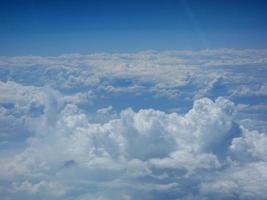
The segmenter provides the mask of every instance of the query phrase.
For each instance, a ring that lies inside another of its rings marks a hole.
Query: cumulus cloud
[[[28,139],[27,148],[22,152],[1,161],[1,174],[2,180],[15,182],[13,193],[23,191],[33,194],[43,187],[48,188],[61,185],[63,191],[57,190],[55,194],[50,192],[54,197],[58,195],[64,197],[64,193],[74,193],[81,197],[87,193],[95,197],[101,193],[106,197],[110,197],[123,199],[123,195],[118,198],[115,191],[120,191],[130,198],[141,198],[143,194],[147,199],[156,198],[150,191],[155,191],[159,196],[172,194],[171,199],[180,198],[187,198],[191,195],[203,198],[218,194],[218,188],[222,188],[219,192],[222,197],[234,197],[244,199],[254,196],[262,200],[266,194],[259,183],[264,182],[266,162],[266,134],[248,131],[233,121],[234,103],[224,98],[219,98],[215,101],[205,98],[196,101],[190,111],[184,115],[173,113],[168,114],[164,112],[150,109],[135,112],[131,109],[123,110],[118,117],[104,123],[90,123],[88,117],[73,104],[69,104],[60,112],[51,132],[47,132],[44,136],[37,135]],[[256,180],[249,186],[242,182],[251,178],[246,175],[248,169],[253,171],[254,167],[257,172]],[[110,112],[111,107],[97,111],[101,113]],[[184,188],[183,183],[187,183],[188,190]],[[94,188],[85,191],[85,187]]]

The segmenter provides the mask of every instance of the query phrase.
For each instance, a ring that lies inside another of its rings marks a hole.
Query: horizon
[[[266,33],[267,35],[267,19],[265,12],[267,5],[266,1],[244,1],[236,0],[232,2],[206,0],[201,2],[190,0],[181,0],[175,1],[171,0],[163,1],[115,1],[71,1],[65,2],[60,0],[56,1],[38,1],[30,0],[26,2],[18,0],[7,1],[1,0],[0,17],[1,21],[0,28],[0,40],[2,44],[0,48],[0,55],[24,55],[28,54],[49,55],[55,55],[78,52],[83,53],[104,52],[102,51],[114,52],[154,50],[170,50],[218,48],[267,48]]]

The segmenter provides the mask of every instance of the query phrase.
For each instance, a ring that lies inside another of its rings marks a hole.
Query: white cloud
[[[265,133],[260,133],[257,131],[249,131],[245,129],[245,131],[243,128],[243,137],[233,139],[232,143],[230,147],[230,148],[234,155],[236,159],[241,160],[246,160],[250,161],[254,159],[257,160],[262,160],[267,161],[267,145],[266,147],[267,141],[267,137]]]
[[[28,181],[25,181],[21,183],[15,183],[13,184],[14,190],[14,192],[24,192],[32,194],[41,193],[43,193],[43,195],[49,194],[50,195],[61,196],[65,194],[66,190],[66,188],[62,185],[60,183],[54,182],[41,181],[37,183],[34,184]]]
[[[266,186],[267,146],[265,105],[266,91],[266,50],[250,50],[217,49],[213,50],[189,51],[144,52],[114,54],[108,53],[84,55],[74,54],[51,57],[26,56],[22,57],[0,57],[0,149],[5,149],[0,155],[0,193],[3,198],[40,199],[204,199],[264,199]],[[166,112],[169,110],[180,110],[180,114]]]
[[[78,107],[73,104],[69,104],[59,113],[51,130],[44,135],[37,135],[28,140],[28,146],[25,151],[9,158],[2,160],[0,170],[2,179],[16,182],[15,192],[26,190],[33,193],[48,184],[49,189],[50,181],[67,184],[65,187],[74,193],[79,191],[81,186],[79,182],[90,180],[90,186],[98,188],[95,193],[99,190],[107,190],[108,195],[115,186],[110,180],[121,181],[125,184],[116,189],[123,187],[126,192],[140,191],[141,187],[136,186],[141,183],[144,188],[159,192],[175,192],[176,198],[185,197],[180,185],[181,181],[201,183],[200,195],[210,195],[217,187],[227,186],[221,191],[222,195],[227,195],[232,190],[241,198],[248,198],[243,192],[248,191],[251,198],[253,194],[260,199],[263,195],[262,186],[254,182],[249,188],[242,183],[243,178],[248,181],[249,177],[242,177],[243,172],[232,176],[225,180],[223,174],[235,172],[239,165],[245,174],[248,169],[240,165],[266,167],[266,135],[255,132],[249,132],[239,127],[232,119],[234,104],[225,98],[219,98],[214,102],[209,99],[205,98],[196,101],[190,111],[184,115],[179,115],[175,113],[168,114],[164,112],[151,109],[135,112],[130,109],[123,110],[118,117],[102,124],[96,123],[90,123],[86,115],[79,111]],[[259,170],[257,178],[261,183],[266,174],[264,170]],[[150,180],[163,181],[157,186]],[[32,181],[38,179],[39,183],[33,185]],[[109,112],[110,108],[98,112]],[[49,180],[43,184],[42,179]],[[141,193],[147,194],[143,188]],[[19,179],[24,181],[18,183]],[[210,188],[208,184],[214,185]],[[208,169],[209,174],[205,173]]]
[[[201,191],[202,195],[211,199],[215,198],[218,199],[255,199],[264,200],[267,194],[266,190],[267,184],[267,166],[266,162],[256,162],[254,163],[250,163],[244,166],[240,166],[232,167],[221,173],[217,176],[213,177],[211,181],[202,183],[201,187]]]
[[[77,54],[72,54],[55,57],[26,56],[14,57],[0,57],[0,68],[1,80],[8,81],[8,80],[30,85],[40,86],[47,85],[60,90],[73,90],[95,87],[104,88],[108,92],[130,92],[137,93],[146,91],[144,87],[144,83],[148,83],[153,85],[150,89],[160,95],[175,97],[178,91],[170,91],[177,87],[180,89],[190,84],[195,86],[195,90],[193,96],[198,94],[199,89],[202,97],[203,92],[209,88],[220,77],[224,77],[225,84],[229,87],[229,82],[233,87],[228,88],[232,94],[249,94],[253,89],[248,91],[244,87],[241,91],[239,86],[249,79],[253,80],[262,85],[260,94],[262,93],[266,94],[265,84],[266,84],[265,78],[260,74],[254,75],[257,71],[261,71],[265,72],[266,58],[267,50],[253,50],[245,49],[241,50],[229,49],[215,49],[213,50],[187,51],[146,52],[113,54],[109,53],[83,55]],[[136,80],[132,85],[125,87],[115,86],[112,81],[123,78]],[[247,66],[259,70],[253,71],[249,71]]]

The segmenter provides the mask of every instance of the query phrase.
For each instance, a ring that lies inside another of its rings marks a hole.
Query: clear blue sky
[[[110,0],[86,1],[48,1],[35,0],[19,1],[9,0],[0,2],[0,55],[57,55],[65,53],[119,52],[128,52],[146,50],[200,49],[207,48],[267,48],[267,31],[267,1],[247,0],[195,1],[178,0],[174,1],[167,0],[161,1],[114,1]]]

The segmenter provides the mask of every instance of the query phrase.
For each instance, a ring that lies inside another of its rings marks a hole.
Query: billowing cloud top
[[[267,118],[267,79],[267,50],[247,50],[219,49],[217,50],[152,52],[141,52],[129,54],[111,54],[107,53],[86,55],[73,54],[54,57],[40,57],[32,56],[0,58],[0,196],[4,199],[78,199],[82,200],[99,199],[183,199],[188,200],[205,199],[255,199],[264,200],[267,195],[267,126],[265,122]]]

